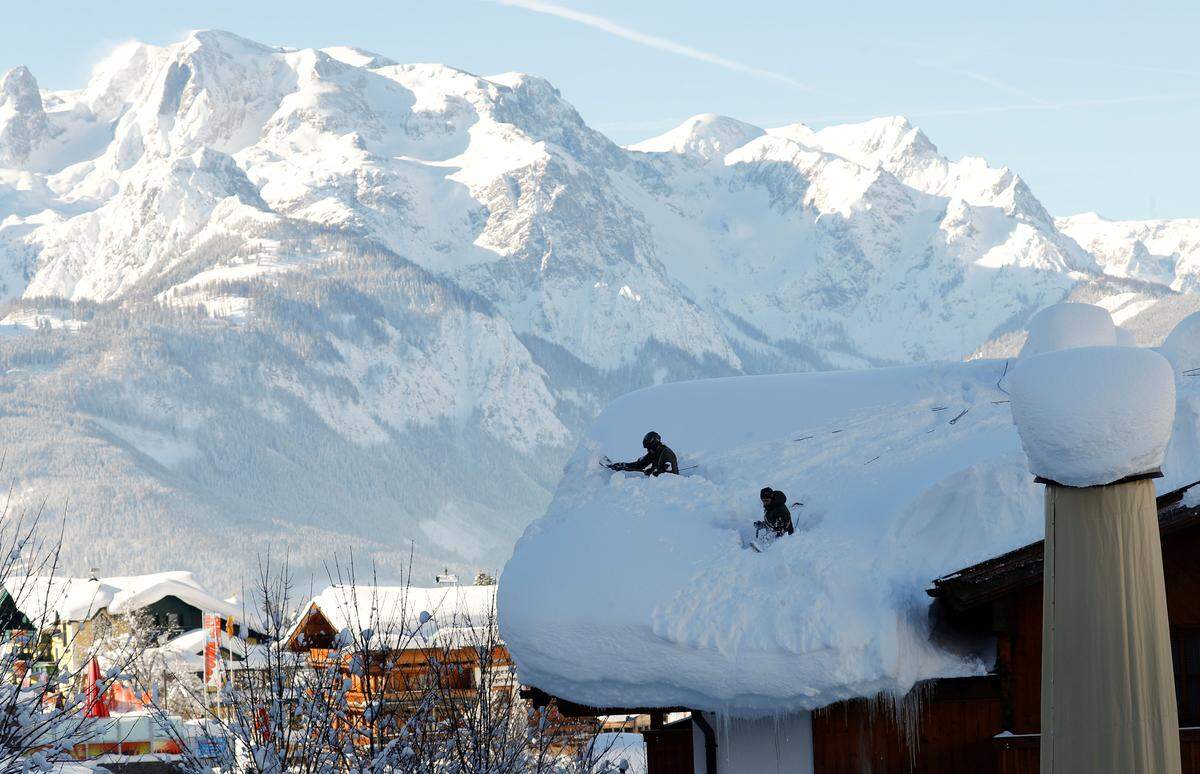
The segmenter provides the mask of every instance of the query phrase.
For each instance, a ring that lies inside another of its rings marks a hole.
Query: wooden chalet
[[[813,713],[814,764],[817,774],[891,772],[998,774],[1036,774],[1039,770],[1043,545],[1040,541],[935,580],[928,592],[934,599],[935,638],[948,647],[980,641],[994,647],[994,664],[987,676],[929,681],[920,685],[899,706],[878,700],[853,700],[832,705]],[[1200,506],[1183,505],[1184,489],[1157,498],[1174,661],[1184,774],[1200,774]]]
[[[469,706],[485,693],[516,693],[517,685],[511,659],[495,631],[494,612],[495,586],[445,585],[433,588],[331,586],[311,600],[283,643],[290,651],[307,656],[308,667],[319,670],[335,669],[350,686],[347,696],[350,727],[365,723],[364,714],[369,706],[384,708],[375,717],[408,718],[432,694],[440,705]],[[340,638],[352,631],[358,639],[347,646]]]
[[[337,669],[339,683],[348,683],[346,721],[335,724],[345,730],[364,729],[368,724],[366,709],[373,706],[372,724],[388,718],[406,720],[433,697],[434,716],[473,711],[481,701],[505,711],[521,699],[513,662],[496,629],[494,613],[496,587],[490,582],[475,586],[443,585],[432,588],[404,587],[329,587],[310,602],[283,643],[291,652],[306,655],[308,666],[317,670]],[[576,752],[605,727],[598,718],[566,718],[552,707],[545,714],[546,726],[553,729],[554,748],[563,752]],[[372,628],[369,640],[359,640],[347,647],[338,647],[344,632]],[[399,729],[404,723],[384,723],[383,727]]]
[[[306,654],[310,665],[318,669],[337,668],[352,683],[347,702],[353,707],[365,708],[371,697],[378,697],[398,712],[415,707],[433,686],[435,680],[443,683],[436,687],[448,697],[466,700],[473,697],[483,677],[483,669],[494,670],[507,676],[499,682],[515,688],[511,658],[498,639],[482,652],[471,638],[463,638],[456,641],[417,637],[400,641],[396,638],[363,648],[339,649],[337,642],[341,628],[334,622],[336,616],[316,602],[306,610],[298,626],[290,633],[286,645],[293,652]],[[352,655],[366,661],[362,669],[351,670]]]

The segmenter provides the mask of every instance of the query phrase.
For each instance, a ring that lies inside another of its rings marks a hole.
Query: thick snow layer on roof
[[[920,678],[983,672],[985,663],[940,651],[928,643],[925,587],[931,578],[1041,537],[1040,493],[1028,474],[1007,402],[996,384],[1004,370],[1003,360],[868,371],[733,378],[665,385],[623,396],[604,411],[570,463],[548,514],[528,528],[501,578],[500,627],[524,681],[575,701],[602,706],[680,705],[750,716],[819,706],[847,697],[906,690]],[[687,464],[700,463],[697,476],[626,479],[596,465],[601,453],[632,457],[643,432],[657,429]],[[781,489],[805,504],[793,513],[798,531],[761,554],[740,547],[752,521],[762,517],[757,494],[763,485]]]
[[[1021,360],[1040,354],[1069,348],[1120,345],[1128,342],[1127,338],[1119,337],[1118,330],[1108,310],[1096,305],[1081,303],[1060,303],[1042,309],[1030,321],[1028,338],[1020,353]]]
[[[1012,411],[1033,473],[1069,486],[1105,485],[1129,476],[1159,470],[1171,435],[1176,409],[1175,380],[1171,365],[1163,356],[1151,350],[1112,346],[1079,348],[1041,354],[1023,361],[1012,378]]]
[[[662,385],[623,396],[604,410],[573,457],[546,515],[527,528],[501,578],[498,603],[501,632],[524,681],[564,698],[599,707],[685,706],[747,717],[817,707],[849,697],[906,692],[917,680],[985,672],[991,654],[956,653],[930,644],[926,589],[932,579],[1043,537],[1042,488],[1034,483],[1007,400],[1016,373],[1036,381],[1039,357],[1020,363],[993,360],[862,371],[731,378]],[[1179,376],[1180,410],[1159,493],[1200,479],[1200,387]],[[633,459],[643,433],[657,429],[685,465],[700,464],[693,476],[649,478],[610,473],[596,463],[601,454]],[[753,520],[762,517],[757,492],[765,485],[788,492],[797,531],[760,554],[741,548]],[[1127,348],[1150,374],[1161,370],[1156,353]]]
[[[207,640],[207,632],[203,629],[195,629],[179,635],[154,649],[155,653],[160,654],[170,666],[176,669],[182,668],[197,671],[203,670],[205,659],[204,653]],[[266,661],[268,645],[248,645],[245,641],[222,632],[220,636],[221,647],[237,657],[225,661],[225,667],[234,669],[261,668]]]
[[[78,621],[89,619],[103,608],[114,614],[125,614],[148,606],[168,596],[174,596],[204,612],[218,613],[223,616],[239,616],[241,611],[237,606],[218,597],[205,589],[189,571],[169,571],[144,575],[107,577],[96,580],[82,578],[39,576],[26,576],[6,579],[4,585],[24,614],[35,624],[49,624],[55,620]]]
[[[332,585],[311,600],[305,614],[317,608],[335,630],[359,633],[368,630],[381,642],[400,647],[424,647],[445,642],[446,638],[487,630],[494,620],[496,586],[470,586],[448,585],[433,587]]]

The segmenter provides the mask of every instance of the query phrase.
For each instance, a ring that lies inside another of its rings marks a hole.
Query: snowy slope
[[[603,410],[575,453],[546,515],[531,525],[518,543],[498,586],[501,630],[524,680],[561,697],[596,706],[685,706],[743,716],[779,713],[882,692],[901,696],[919,679],[984,673],[991,662],[990,650],[950,650],[931,643],[928,586],[933,578],[1042,538],[1042,488],[1035,484],[1012,418],[1007,389],[1027,365],[1024,358],[830,373],[741,377],[657,386],[624,396]],[[641,434],[653,426],[687,463],[700,463],[693,477],[624,477],[597,466],[599,454],[629,455]],[[1195,404],[1200,387],[1180,373],[1178,422],[1159,491],[1200,480]],[[754,519],[762,517],[757,495],[763,485],[784,490],[793,503],[797,534],[779,539],[762,555],[740,547]],[[1200,323],[1193,317],[1170,349],[1181,358],[1200,349]],[[1053,335],[1054,346],[1073,346],[1075,338]],[[1160,361],[1152,352],[1130,351]]]
[[[1106,273],[1168,286],[1176,290],[1194,291],[1200,288],[1200,219],[1151,220],[1141,221],[1111,221],[1092,212],[1056,219],[1057,227],[1094,255]]]
[[[762,128],[717,115],[696,116],[663,136],[623,149],[589,127],[551,83],[519,72],[483,77],[439,64],[402,64],[362,50],[272,48],[220,31],[200,31],[171,46],[125,44],[99,65],[83,89],[48,92],[22,67],[0,80],[0,417],[23,502],[73,503],[67,540],[122,546],[169,524],[166,555],[122,551],[127,571],[227,558],[221,548],[231,532],[240,535],[234,565],[244,567],[267,540],[292,544],[298,567],[313,568],[340,539],[394,567],[412,539],[421,567],[498,565],[523,524],[543,508],[573,442],[603,404],[632,388],[679,379],[955,359],[986,346],[1004,347],[1034,311],[1069,294],[1110,305],[1151,337],[1191,311],[1186,293],[1103,275],[1093,256],[1059,231],[1019,175],[977,159],[950,161],[902,117],[824,128]]]

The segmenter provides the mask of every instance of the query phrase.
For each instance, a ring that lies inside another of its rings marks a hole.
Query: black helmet
[[[661,443],[661,437],[656,431],[650,431],[643,437],[643,448],[649,450],[654,446]]]

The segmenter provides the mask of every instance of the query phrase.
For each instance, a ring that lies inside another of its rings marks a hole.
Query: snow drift
[[[605,409],[575,453],[546,515],[529,527],[506,567],[498,594],[501,631],[524,681],[571,700],[598,706],[686,706],[744,717],[819,707],[848,697],[905,693],[920,679],[984,673],[990,663],[990,650],[952,652],[931,644],[927,586],[933,578],[1042,538],[1041,489],[1030,476],[1008,401],[1014,361],[981,361],[862,371],[732,378],[663,385],[628,394]],[[695,476],[651,479],[610,474],[595,463],[602,453],[633,456],[644,431],[658,430],[686,464],[700,465]],[[753,520],[759,518],[758,491],[763,485],[781,489],[804,505],[793,509],[797,530],[760,555],[741,547]],[[1160,491],[1198,476],[1194,442],[1174,448]],[[1181,384],[1181,403],[1196,390]]]

